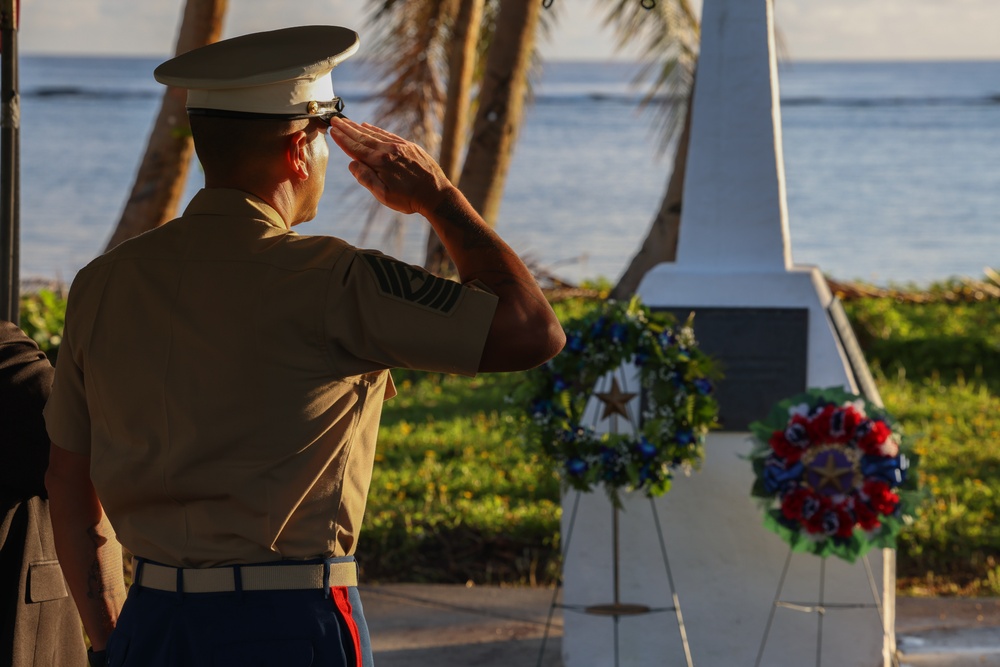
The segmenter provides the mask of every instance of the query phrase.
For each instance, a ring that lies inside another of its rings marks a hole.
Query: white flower
[[[857,411],[863,416],[867,416],[865,410],[865,400],[860,398],[853,401],[848,401],[844,403],[842,407],[847,408],[853,407]]]
[[[878,447],[878,451],[882,456],[891,457],[895,457],[899,452],[899,445],[895,438],[890,436],[882,443]]]
[[[810,412],[810,406],[806,403],[800,403],[800,404],[789,407],[788,411],[790,417],[799,416],[804,417],[808,417]]]
[[[677,333],[677,341],[684,347],[694,347],[696,344],[695,334],[693,328],[685,326],[680,328]]]

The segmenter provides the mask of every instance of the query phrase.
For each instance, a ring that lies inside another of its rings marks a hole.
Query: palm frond
[[[445,93],[446,69],[445,38],[450,17],[457,5],[455,0],[375,0],[370,20],[374,47],[370,56],[375,74],[383,84],[378,94],[379,103],[374,112],[374,122],[415,141],[432,151],[437,147]]]
[[[682,125],[693,84],[700,37],[699,23],[689,0],[657,0],[652,8],[646,10],[638,0],[614,0],[605,15],[604,24],[614,30],[617,50],[636,50],[642,65],[634,81],[648,87],[642,98],[642,107],[653,112],[652,116],[659,129],[661,148],[665,148],[676,135]]]
[[[369,11],[366,21],[369,32],[369,43],[373,45],[368,56],[372,74],[380,83],[372,122],[419,144],[433,154],[439,145],[446,90],[447,63],[446,42],[449,26],[460,0],[369,0]],[[400,216],[391,216],[376,202],[368,207],[367,219],[360,243],[364,242],[377,221],[385,221],[385,234],[399,234]]]

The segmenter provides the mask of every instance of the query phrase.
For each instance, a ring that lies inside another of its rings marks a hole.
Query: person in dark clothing
[[[74,667],[86,664],[86,652],[79,615],[69,595],[55,552],[44,480],[49,457],[49,442],[42,413],[52,382],[54,369],[36,343],[11,322],[0,321],[0,501],[4,517],[0,527],[0,626],[0,667]]]

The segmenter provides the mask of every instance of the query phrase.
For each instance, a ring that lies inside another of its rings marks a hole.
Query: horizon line
[[[994,56],[952,56],[886,57],[882,56],[868,57],[806,57],[796,58],[779,56],[778,61],[779,66],[803,63],[836,63],[840,64],[863,63],[882,63],[889,64],[959,62],[1000,62],[1000,55]],[[88,52],[66,51],[21,50],[18,57],[51,57],[107,59],[115,58],[130,59],[171,59],[174,54],[125,52]],[[625,57],[613,54],[603,58],[567,56],[542,58],[541,63],[587,63],[604,64],[608,63],[641,64],[644,60],[633,57]],[[364,57],[353,60],[353,62],[365,62]]]

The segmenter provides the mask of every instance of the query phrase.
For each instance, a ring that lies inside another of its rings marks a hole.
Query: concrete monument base
[[[751,463],[743,458],[752,450],[748,431],[710,433],[706,443],[706,458],[700,471],[676,478],[673,489],[655,503],[694,664],[699,667],[753,666],[760,650],[789,551],[788,544],[763,526],[763,514],[750,494],[754,479]],[[895,571],[893,551],[870,552],[871,579],[863,561],[850,564],[835,558],[826,559],[824,576],[820,557],[793,554],[781,592],[781,600],[807,606],[827,604],[819,637],[819,614],[780,607],[775,610],[760,667],[800,667],[817,664],[818,647],[823,665],[870,667],[890,664],[889,655],[894,648],[893,627]],[[614,619],[566,609],[563,657],[566,667],[647,666],[685,663],[678,623],[673,611],[670,588],[650,500],[639,493],[623,496],[624,507],[619,515],[620,601],[666,611],[619,618],[616,661]],[[820,272],[812,267],[792,267],[789,271],[723,274],[695,272],[664,263],[649,273],[638,291],[646,306],[672,308],[698,303],[703,307],[805,309],[808,313],[807,387],[839,386],[857,392],[848,363],[825,310],[833,299]],[[582,494],[564,563],[564,604],[572,608],[609,603],[613,600],[612,505],[603,493]],[[563,500],[563,536],[568,535],[576,493],[568,493]],[[872,581],[883,609],[876,609]]]
[[[703,470],[675,480],[674,489],[655,502],[694,665],[698,667],[755,666],[789,549],[786,543],[763,527],[762,514],[749,495],[754,478],[749,463],[740,458],[750,452],[749,436],[743,432],[710,435]],[[677,619],[670,609],[638,616],[622,616],[618,621],[618,655],[615,659],[614,619],[564,609],[563,662],[568,667],[686,665]],[[836,604],[874,605],[873,596],[864,564],[826,559],[823,601],[831,606],[823,618],[822,664],[835,667],[888,665],[889,638],[883,638],[879,614],[875,608],[835,609]],[[611,544],[612,507],[604,493],[583,493],[564,568],[564,605],[576,607],[606,603],[612,601]],[[650,499],[638,493],[623,497],[624,507],[620,514],[620,600],[625,603],[645,605],[655,610],[673,606]],[[760,665],[764,667],[801,667],[816,665],[818,615],[782,608],[776,609]],[[820,601],[820,558],[797,553],[792,558],[780,598],[809,606]],[[894,570],[891,551],[872,551],[869,558],[880,597]],[[576,493],[564,497],[564,536]]]

